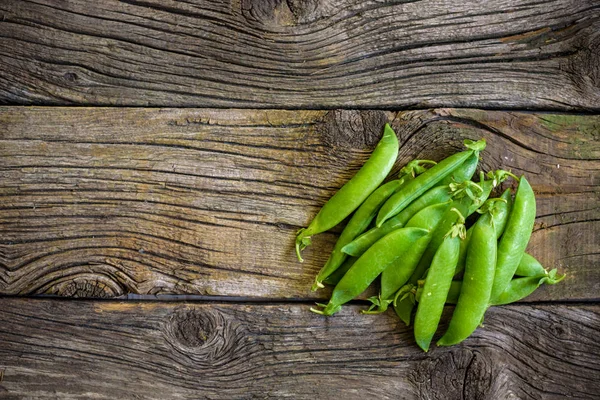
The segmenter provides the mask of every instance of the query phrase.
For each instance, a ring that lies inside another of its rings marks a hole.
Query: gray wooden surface
[[[569,110],[600,110],[600,0],[562,0],[546,1],[524,0],[451,2],[447,0],[396,1],[322,0],[236,0],[218,1],[110,0],[98,2],[87,0],[2,0],[0,10],[0,102],[14,104],[239,107],[264,108],[421,108],[445,106]]]
[[[498,2],[312,0],[105,0],[4,0],[0,2],[0,116],[0,399],[252,399],[256,398],[433,399],[597,399],[600,392],[600,308],[600,116],[600,67],[600,0],[560,1],[507,0]],[[302,265],[295,260],[292,246],[295,230],[306,225],[326,200],[362,165],[375,145],[386,120],[396,129],[402,145],[394,172],[413,157],[439,159],[459,149],[464,138],[487,138],[482,169],[507,168],[527,175],[537,196],[538,214],[528,252],[568,276],[560,285],[543,287],[520,304],[490,308],[483,327],[461,345],[420,352],[409,329],[391,312],[377,316],[360,315],[367,302],[357,300],[330,319],[308,312],[313,302],[327,298],[329,290],[311,293],[309,287],[336,240],[340,227],[316,237]]]
[[[389,399],[594,399],[600,390],[600,348],[596,337],[600,326],[600,308],[596,305],[556,305],[493,307],[486,315],[485,327],[459,346],[434,349],[426,355],[414,345],[411,330],[402,325],[393,312],[377,316],[359,316],[357,307],[349,306],[325,323],[323,318],[309,312],[307,304],[201,304],[65,301],[4,299],[0,308],[0,363],[4,376],[0,384],[0,399],[36,398],[103,399],[127,398],[162,399],[245,399],[266,398],[323,399],[335,397],[361,400],[366,398]]]

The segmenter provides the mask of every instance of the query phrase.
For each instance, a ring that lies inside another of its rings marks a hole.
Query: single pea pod
[[[458,258],[461,238],[464,238],[465,233],[464,220],[462,216],[458,223],[454,225],[446,235],[442,243],[435,253],[425,281],[419,305],[416,312],[414,326],[414,333],[415,339],[420,348],[425,351],[429,350],[430,344],[439,324],[442,314],[445,302],[451,285]]]
[[[387,220],[395,215],[424,193],[429,189],[436,185],[442,180],[449,175],[467,159],[475,153],[481,151],[485,148],[486,143],[483,139],[477,142],[469,141],[465,141],[465,145],[469,150],[458,153],[448,157],[437,164],[416,178],[399,192],[390,197],[381,208],[376,219],[376,226],[379,227]]]
[[[541,276],[533,277],[520,277],[511,280],[504,291],[498,297],[494,299],[491,305],[506,305],[520,300],[532,294],[537,288],[543,284],[553,285],[561,281],[567,275],[557,276],[557,270],[554,269],[549,272]]]
[[[534,193],[528,181],[522,176],[519,182],[514,201],[504,232],[498,244],[498,256],[492,292],[492,300],[496,299],[507,287],[515,272],[525,251],[531,235],[536,215],[536,206]]]
[[[474,226],[470,244],[468,249],[463,282],[458,301],[452,316],[447,330],[437,343],[440,346],[450,346],[461,342],[473,333],[482,320],[485,312],[488,307],[493,283],[497,252],[497,241],[491,214],[487,213],[480,217]]]
[[[390,172],[397,157],[399,146],[397,136],[390,126],[386,124],[382,138],[367,161],[361,168],[321,209],[306,229],[301,229],[296,236],[296,253],[299,260],[303,261],[300,253],[306,246],[310,245],[310,238],[314,235],[328,230],[337,225],[361,205],[366,198],[380,185]]]
[[[326,278],[323,282],[324,284],[333,286],[337,285],[342,278],[346,273],[352,266],[356,261],[358,257],[349,256],[342,264],[338,269]]]
[[[524,253],[516,270],[514,274],[518,276],[527,277],[544,276],[548,274],[548,271],[542,266],[540,262],[531,255],[527,253]]]
[[[533,276],[517,277],[511,280],[504,292],[490,305],[494,306],[499,305],[505,305],[519,301],[532,294],[537,288],[543,284],[553,285],[563,280],[566,275],[557,276],[557,270],[555,269],[540,276]],[[456,304],[458,300],[462,286],[462,281],[452,281],[445,304]],[[416,292],[416,298],[418,302],[423,295],[424,287],[419,287]]]
[[[469,157],[458,167],[448,176],[441,181],[440,185],[447,185],[451,183],[461,183],[471,179],[475,173],[478,165],[479,159],[479,155],[477,151]]]
[[[497,198],[487,200],[486,203],[489,202],[487,206],[484,203],[484,207],[492,207],[493,209],[491,212],[497,238],[498,239],[502,234],[509,214],[512,201],[510,189],[506,189],[501,196],[499,202]],[[473,226],[467,230],[465,239],[461,243],[459,257],[456,270],[456,275],[460,274],[464,269],[468,245],[470,242]]]
[[[363,253],[378,240],[389,233],[404,226],[413,216],[426,207],[437,204],[446,202],[452,198],[452,192],[448,185],[433,187],[415,200],[407,207],[399,213],[385,222],[381,227],[374,227],[359,236],[342,248],[342,252],[354,256],[359,256]]]
[[[426,235],[429,231],[419,228],[401,228],[387,235],[378,241],[355,262],[338,283],[334,289],[328,304],[324,305],[320,304],[318,305],[324,307],[323,311],[311,308],[311,311],[324,315],[332,315],[338,311],[342,305],[360,295],[381,273],[386,268],[400,257],[403,257],[414,245],[417,240]]]
[[[361,205],[356,211],[351,218],[340,235],[329,258],[326,263],[316,276],[315,281],[312,287],[313,291],[324,287],[322,281],[341,266],[348,255],[342,252],[342,248],[366,229],[373,219],[382,203],[384,202],[409,179],[403,178],[385,183],[373,192]]]
[[[430,233],[434,230],[449,208],[451,202],[447,202],[430,206],[420,211],[407,223],[406,227],[411,227],[425,229],[430,232],[415,242],[411,250],[404,255],[404,257],[399,258],[382,272],[381,276],[380,295],[369,299],[373,304],[369,310],[362,312],[366,314],[376,314],[384,312],[392,302],[397,291],[401,287],[408,281],[427,246],[431,237]]]

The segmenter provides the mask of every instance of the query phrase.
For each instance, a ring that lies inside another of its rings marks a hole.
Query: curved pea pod
[[[412,202],[432,187],[435,186],[442,180],[449,175],[468,158],[475,153],[485,149],[485,139],[477,142],[465,141],[465,144],[469,150],[458,153],[448,157],[437,164],[416,178],[400,191],[392,196],[381,208],[376,219],[376,226],[379,227],[387,220],[401,211]]]
[[[383,135],[370,157],[357,173],[324,205],[306,229],[299,230],[296,239],[296,253],[299,260],[303,261],[300,252],[309,245],[311,236],[328,230],[337,225],[361,205],[366,198],[382,183],[391,170],[396,160],[399,147],[397,136],[390,126],[386,123]]]
[[[497,245],[495,230],[490,213],[486,213],[476,222],[468,249],[463,282],[458,301],[452,316],[447,330],[437,343],[441,346],[448,346],[459,343],[473,333],[482,320],[489,303],[494,277],[494,271],[496,263]]]
[[[401,179],[388,182],[377,189],[363,202],[353,215],[343,230],[339,237],[329,258],[326,263],[316,276],[315,281],[312,287],[313,291],[323,287],[322,281],[325,279],[339,267],[340,267],[348,255],[342,252],[342,248],[366,229],[371,222],[383,202],[384,202],[408,180],[406,179]]]
[[[429,231],[419,228],[401,228],[387,235],[376,243],[359,258],[355,262],[342,278],[333,290],[331,298],[327,305],[319,305],[324,307],[324,310],[310,309],[314,312],[325,315],[332,315],[338,311],[342,305],[359,295],[391,264],[399,258],[404,256],[414,245],[417,240],[426,235]]]
[[[542,266],[540,262],[528,253],[524,253],[516,270],[514,275],[526,277],[544,276],[548,274],[548,271]]]
[[[504,291],[498,297],[494,299],[491,305],[506,305],[520,300],[532,294],[537,288],[543,284],[553,285],[561,281],[567,275],[557,276],[557,270],[553,269],[548,273],[542,276],[524,277],[516,278],[511,280]]]
[[[528,182],[523,175],[520,179],[511,211],[503,234],[498,245],[498,256],[492,292],[492,301],[496,298],[506,289],[516,270],[524,253],[530,238],[535,220],[536,212],[535,195]]]
[[[447,298],[458,259],[461,237],[464,237],[465,231],[463,219],[448,232],[439,248],[437,249],[428,272],[423,288],[423,292],[416,312],[414,326],[414,334],[416,342],[424,351],[428,351],[432,339],[436,331],[440,321],[446,299]]]
[[[353,241],[342,248],[342,252],[354,256],[359,256],[367,250],[371,245],[384,236],[396,229],[403,227],[416,213],[429,206],[445,202],[452,198],[452,192],[448,185],[443,185],[432,188],[415,200],[407,207],[399,213],[385,222],[381,227],[374,227],[357,237]]]
[[[506,189],[503,193],[500,198],[503,201],[495,201],[498,199],[489,199],[486,201],[494,201],[492,213],[492,219],[494,224],[497,240],[502,234],[506,224],[512,203],[512,197],[511,199],[510,189]],[[473,226],[467,232],[465,239],[461,243],[459,257],[456,270],[456,275],[460,274],[464,269],[468,245],[470,242]]]
[[[460,183],[471,179],[476,171],[479,160],[479,155],[477,151],[469,157],[458,167],[448,176],[441,181],[441,185],[446,185],[452,183]]]
[[[381,277],[380,295],[369,299],[373,304],[369,310],[362,313],[375,314],[386,311],[389,305],[393,300],[398,289],[406,283],[412,274],[431,238],[430,234],[441,220],[450,206],[450,202],[430,206],[420,211],[407,223],[406,227],[422,228],[427,230],[428,234],[417,240],[410,251],[390,265],[382,272]],[[376,305],[377,310],[373,310]]]

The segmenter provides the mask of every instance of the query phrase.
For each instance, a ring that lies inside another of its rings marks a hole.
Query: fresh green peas
[[[391,181],[381,186],[372,193],[361,205],[354,214],[340,235],[328,260],[316,277],[312,289],[313,291],[323,287],[322,281],[337,269],[343,262],[347,255],[340,250],[358,235],[366,229],[374,217],[381,204],[405,183],[409,179],[401,179]]]
[[[548,271],[542,266],[540,262],[528,253],[524,253],[516,270],[515,275],[524,277],[541,276],[547,275]]]
[[[415,339],[417,343],[424,351],[428,351],[432,339],[439,324],[448,292],[450,288],[456,265],[458,258],[461,238],[464,238],[465,233],[464,220],[461,215],[461,218],[451,229],[446,235],[442,243],[436,251],[427,275],[420,301],[415,317],[414,330]]]
[[[429,233],[415,242],[411,250],[406,253],[403,257],[399,258],[382,272],[381,277],[381,287],[379,296],[369,299],[374,304],[368,311],[362,312],[369,314],[377,314],[385,311],[393,300],[395,294],[401,286],[405,284],[412,274],[431,238],[431,233],[444,216],[451,202],[447,202],[430,206],[420,211],[408,221],[406,227],[410,227],[426,229]],[[372,311],[375,305],[378,307],[376,311]]]
[[[432,188],[415,200],[407,207],[399,213],[385,222],[381,227],[374,227],[364,233],[342,248],[344,253],[354,256],[359,256],[365,251],[374,243],[382,237],[394,230],[403,227],[416,213],[429,206],[445,202],[452,198],[452,192],[448,185],[443,185]]]
[[[465,141],[465,145],[469,150],[458,153],[448,157],[419,176],[408,184],[400,191],[392,196],[388,200],[381,208],[376,219],[376,226],[379,227],[387,220],[399,212],[424,193],[429,189],[437,184],[443,179],[449,175],[467,159],[476,152],[482,151],[485,147],[486,142],[483,139],[477,142]]]
[[[429,231],[419,228],[402,228],[392,232],[378,241],[355,262],[339,282],[336,286],[327,305],[320,305],[325,308],[322,310],[310,309],[313,311],[325,315],[332,315],[338,311],[342,305],[351,300],[360,294],[380,275],[382,271],[412,248],[417,240],[426,235]]]
[[[486,213],[478,219],[475,225],[467,252],[465,271],[463,282],[459,298],[447,330],[437,343],[441,346],[448,346],[459,343],[473,333],[482,320],[489,303],[493,283],[497,252],[496,234],[491,215]]]
[[[528,181],[527,181],[523,175],[520,179],[511,212],[503,234],[498,245],[498,259],[496,267],[491,299],[495,299],[505,290],[516,271],[530,238],[535,220],[536,212],[535,195]]]
[[[306,229],[301,229],[298,233],[296,239],[296,252],[299,260],[303,262],[300,251],[309,245],[311,236],[328,230],[335,226],[361,205],[366,198],[381,184],[391,170],[396,160],[399,147],[397,136],[390,126],[386,123],[383,136],[370,157],[357,173],[325,204]]]

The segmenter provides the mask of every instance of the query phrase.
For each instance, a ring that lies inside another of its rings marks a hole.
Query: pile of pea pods
[[[455,304],[448,328],[437,342],[438,346],[449,346],[462,342],[482,324],[485,312],[490,306],[507,304],[523,299],[543,284],[555,284],[564,278],[555,269],[548,271],[532,256],[525,251],[532,232],[536,213],[535,193],[524,176],[518,177],[505,170],[482,172],[473,180],[485,141],[465,141],[465,149],[440,161],[416,160],[409,162],[395,179],[387,179],[396,161],[399,145],[395,132],[386,124],[383,135],[370,157],[357,173],[324,205],[307,228],[299,231],[296,238],[296,254],[302,262],[301,251],[310,244],[312,236],[330,229],[349,218],[328,260],[315,278],[313,291],[329,285],[335,286],[327,304],[318,304],[312,311],[327,316],[333,315],[346,303],[358,297],[379,277],[379,295],[368,299],[373,304],[362,313],[367,314],[383,313],[392,305],[398,317],[408,325],[413,321],[415,341],[424,351],[428,351],[439,324],[445,304]],[[490,198],[495,188],[508,178],[519,182],[515,194],[508,188],[498,198]],[[470,227],[466,230],[467,217]]]

